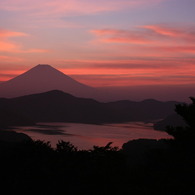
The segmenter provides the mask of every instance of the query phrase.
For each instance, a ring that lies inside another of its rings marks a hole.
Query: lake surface
[[[129,123],[115,124],[97,125],[91,124],[69,123],[40,123],[36,126],[16,127],[15,131],[24,133],[28,135],[35,140],[42,140],[51,142],[52,147],[55,147],[57,142],[60,140],[68,141],[75,145],[79,149],[92,149],[94,145],[99,146],[105,146],[109,142],[113,142],[112,146],[118,146],[119,148],[126,142],[130,140],[138,139],[143,138],[151,139],[172,138],[167,133],[159,131],[155,131],[153,128],[153,124],[149,123],[137,122],[131,122]]]

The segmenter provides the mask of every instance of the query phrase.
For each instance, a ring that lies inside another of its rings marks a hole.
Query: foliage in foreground
[[[179,142],[177,143],[189,144],[193,144],[195,140],[195,98],[191,97],[190,98],[192,102],[191,104],[182,103],[184,104],[177,104],[175,109],[176,113],[182,117],[186,124],[186,126],[184,127],[180,126],[176,127],[167,127],[167,131],[166,132],[174,137],[175,141]]]
[[[192,98],[193,103],[189,105],[185,104],[176,106],[176,112],[184,118],[188,125],[186,128],[171,128],[166,131],[173,136],[175,140],[135,140],[128,143],[120,150],[109,143],[103,147],[95,146],[90,150],[79,150],[69,142],[59,141],[55,149],[51,147],[49,142],[31,140],[26,142],[12,144],[4,142],[0,142],[0,158],[1,156],[0,178],[1,190],[6,192],[6,194],[52,194],[56,195],[61,194],[75,195],[79,194],[92,195],[130,194],[135,195],[141,194],[142,195],[190,195],[195,194],[195,181],[194,177],[195,173],[195,159],[194,136],[195,127],[193,122],[195,117],[195,102]]]
[[[171,141],[165,140],[167,143],[167,149],[150,149],[146,150],[144,156],[136,151],[132,153],[123,149],[119,150],[118,148],[112,147],[110,143],[103,147],[96,146],[91,150],[79,150],[69,142],[60,141],[54,150],[49,142],[37,141],[33,141],[12,145],[4,143],[0,143],[1,167],[0,169],[1,173],[0,177],[1,190],[6,190],[7,194],[76,194],[94,195],[119,194],[131,194],[135,195],[140,194],[156,194],[160,195],[173,194],[194,194],[195,190],[193,188],[195,180],[191,179],[195,172],[195,156],[193,152],[187,152],[176,147]]]

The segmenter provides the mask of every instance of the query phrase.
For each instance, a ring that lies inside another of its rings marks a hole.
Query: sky
[[[68,75],[85,84],[96,87],[108,86],[173,85],[186,85],[195,84],[195,0],[95,0],[21,0],[0,0],[0,81],[6,81],[22,73],[39,64],[49,64]]]

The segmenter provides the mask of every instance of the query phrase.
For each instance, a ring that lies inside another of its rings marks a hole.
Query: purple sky
[[[49,64],[78,80],[79,81],[92,86],[122,86],[153,85],[170,85],[195,84],[195,11],[195,0],[82,0],[32,0],[0,0],[0,81],[8,80],[38,64]]]

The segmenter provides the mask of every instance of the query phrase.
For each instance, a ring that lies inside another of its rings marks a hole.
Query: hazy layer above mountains
[[[171,101],[186,102],[190,102],[189,96],[190,97],[195,97],[195,86],[193,85],[171,85],[167,86],[163,85],[157,86],[152,85],[150,86],[136,86],[116,87],[102,87],[97,89],[101,92],[101,96],[98,97],[99,100],[113,101],[126,99],[136,101],[141,101],[145,99],[155,99],[161,101]]]
[[[97,100],[106,102],[111,101],[124,100],[124,99],[136,101],[140,101],[146,99],[156,99],[162,101],[167,101],[171,100],[178,101],[183,101],[187,102],[189,96],[195,96],[195,85],[187,85],[151,86],[139,86],[117,87],[106,87],[94,88],[81,83],[75,80],[61,72],[49,65],[38,65],[26,72],[8,81],[0,83],[0,97],[7,97],[9,98],[38,93],[46,92],[52,90],[60,90],[78,97],[92,98]]]

